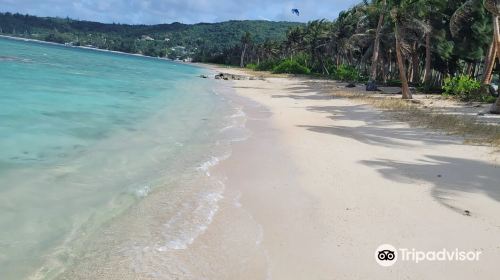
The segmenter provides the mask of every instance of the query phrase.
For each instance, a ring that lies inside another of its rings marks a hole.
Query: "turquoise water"
[[[50,278],[71,264],[73,258],[78,256],[79,247],[88,245],[87,237],[157,188],[168,188],[188,170],[194,177],[196,166],[214,156],[214,147],[220,147],[221,128],[228,125],[228,116],[234,113],[226,101],[215,93],[214,81],[197,78],[205,69],[155,59],[43,44],[0,39],[0,275],[0,279]]]

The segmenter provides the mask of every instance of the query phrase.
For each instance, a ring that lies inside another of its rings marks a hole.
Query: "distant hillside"
[[[191,25],[178,23],[151,25],[106,24],[102,23],[69,19],[55,18],[6,13],[0,13],[0,34],[22,37],[67,44],[98,47],[96,48],[135,53],[140,53],[151,56],[167,56],[181,59],[208,52],[212,55],[239,44],[243,34],[250,31],[256,43],[261,43],[267,40],[279,41],[284,39],[289,28],[301,25],[301,23],[261,21],[231,21],[219,23],[202,23]]]

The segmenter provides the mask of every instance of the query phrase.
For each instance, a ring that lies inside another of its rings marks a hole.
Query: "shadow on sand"
[[[374,168],[386,178],[398,182],[403,182],[407,183],[415,180],[428,182],[433,185],[431,195],[444,205],[460,212],[464,209],[457,209],[452,203],[454,198],[462,193],[482,193],[495,200],[500,202],[500,168],[490,163],[474,160],[446,156],[426,155],[425,158],[415,162],[403,162],[384,159],[362,161],[363,164]]]
[[[412,147],[412,141],[424,142],[426,144],[458,144],[462,141],[454,137],[444,137],[435,133],[423,129],[398,126],[397,122],[387,119],[379,112],[372,109],[366,105],[353,105],[351,106],[313,106],[306,108],[310,111],[333,114],[327,118],[338,121],[345,120],[360,122],[360,126],[321,126],[299,125],[299,126],[315,132],[331,134],[341,137],[347,138],[370,145],[377,145],[387,147]]]
[[[495,200],[500,202],[500,166],[488,162],[447,156],[440,153],[424,154],[424,159],[415,160],[406,162],[386,159],[364,160],[361,163],[377,170],[387,179],[398,182],[412,183],[419,181],[431,183],[433,187],[431,194],[436,200],[455,211],[463,213],[464,209],[460,209],[454,206],[453,200],[462,193],[482,193]],[[328,118],[338,121],[346,120],[359,122],[359,126],[346,126],[336,125],[324,126],[302,125],[297,126],[314,132],[334,135],[363,143],[369,145],[393,148],[407,149],[419,145],[436,145],[463,144],[463,139],[442,134],[426,129],[403,126],[396,124],[402,124],[389,119],[380,112],[366,105],[352,105],[348,106],[310,106],[306,110],[329,114]],[[310,83],[303,81],[299,86],[291,87],[289,95],[278,95],[273,97],[280,98],[306,99],[313,100],[324,100],[331,99],[332,85],[318,86],[318,83]],[[316,93],[311,96],[311,91]]]

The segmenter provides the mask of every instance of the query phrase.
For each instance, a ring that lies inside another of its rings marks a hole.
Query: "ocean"
[[[51,279],[59,277],[80,263],[83,257],[91,255],[97,260],[119,247],[122,256],[128,260],[126,268],[132,271],[148,270],[140,256],[134,244],[124,245],[127,241],[121,240],[120,247],[117,240],[126,236],[147,236],[148,241],[154,240],[151,250],[158,253],[185,248],[209,225],[217,209],[217,203],[224,193],[223,179],[211,176],[209,168],[229,156],[231,142],[244,139],[249,134],[244,128],[245,114],[225,96],[227,89],[211,79],[201,79],[198,75],[210,73],[208,69],[159,59],[0,38],[0,279]],[[135,220],[148,225],[130,225],[127,216],[131,210],[140,206],[144,216]],[[157,224],[153,233],[150,229]]]

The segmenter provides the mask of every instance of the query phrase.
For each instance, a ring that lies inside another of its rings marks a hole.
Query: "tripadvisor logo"
[[[395,264],[398,259],[397,251],[395,247],[391,245],[387,244],[383,244],[378,247],[375,251],[375,259],[378,264],[385,267],[391,266]]]
[[[452,250],[443,249],[436,251],[422,251],[414,249],[402,248],[397,249],[393,246],[389,244],[382,244],[375,251],[375,259],[378,264],[384,267],[388,267],[394,265],[400,258],[400,261],[409,261],[417,264],[423,261],[479,261],[482,251],[463,251],[458,249]]]

